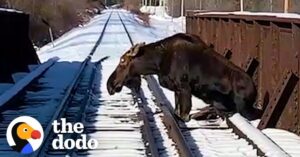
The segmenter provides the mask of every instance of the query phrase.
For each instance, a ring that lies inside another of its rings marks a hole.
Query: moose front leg
[[[179,110],[177,110],[179,113],[179,117],[184,121],[188,121],[190,120],[190,116],[189,115],[192,105],[191,96],[192,98],[191,93],[191,91],[189,86],[185,86],[184,88],[180,88],[178,91],[178,105],[177,109]]]
[[[179,93],[181,92],[177,91],[174,91],[175,97],[175,115],[179,117],[180,117],[180,113],[179,100]]]

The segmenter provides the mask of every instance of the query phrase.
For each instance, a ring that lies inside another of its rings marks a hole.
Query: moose
[[[185,121],[189,121],[191,117],[189,114],[192,105],[191,98],[193,95],[212,105],[211,107],[219,111],[230,114],[238,112],[246,118],[252,120],[260,117],[262,112],[253,106],[256,100],[257,92],[256,88],[252,79],[248,74],[221,55],[216,52],[212,46],[208,45],[198,37],[194,35],[179,33],[156,42],[148,44],[142,43],[136,44],[121,56],[119,64],[109,78],[107,82],[107,90],[111,95],[122,90],[124,83],[131,78],[142,75],[148,75],[157,74],[160,85],[175,92],[175,115]]]

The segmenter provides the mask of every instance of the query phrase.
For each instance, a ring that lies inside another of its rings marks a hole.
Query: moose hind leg
[[[179,103],[179,108],[180,116],[183,121],[189,121],[190,119],[189,113],[190,113],[192,105],[191,98],[191,91],[188,89],[181,89],[179,95],[178,99]]]
[[[201,120],[216,119],[218,115],[218,114],[214,106],[210,105],[211,106],[207,106],[201,109],[200,110],[199,112],[192,114],[191,114],[190,118],[193,119],[197,120]]]

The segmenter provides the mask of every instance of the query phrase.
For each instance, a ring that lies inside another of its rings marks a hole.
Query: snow
[[[143,6],[140,8],[141,12],[148,13],[153,15],[164,16],[166,12],[165,7],[163,6]]]
[[[293,133],[289,132],[285,130],[269,128],[267,129],[262,130],[263,133],[270,138],[280,147],[290,155],[294,157],[299,157],[300,155],[300,137],[297,135]]]
[[[15,84],[9,83],[1,83],[0,86],[0,95],[13,86]]]
[[[292,13],[278,13],[262,12],[254,12],[242,11],[244,12],[238,11],[234,11],[236,12],[209,12],[197,13],[194,15],[244,15],[261,16],[267,16],[281,18],[289,18],[300,19],[300,14]]]
[[[152,93],[147,86],[148,85],[146,81],[143,78],[142,81],[142,87],[145,97],[148,101],[147,107],[149,107],[154,114],[153,117],[152,128],[155,128],[153,133],[156,140],[157,141],[163,141],[163,143],[161,144],[157,144],[157,147],[160,149],[159,152],[161,156],[168,156],[175,157],[179,156],[178,152],[175,147],[175,143],[169,138],[166,126],[163,124],[162,120],[163,114],[160,109],[156,106],[153,100],[154,100]]]
[[[205,103],[201,100],[202,99],[197,98],[194,96],[192,96],[192,110],[191,114],[194,112],[192,111],[197,112],[197,110],[198,110],[207,106],[209,105]],[[175,105],[175,96],[174,92],[169,90],[169,89],[161,87],[164,93],[172,105]],[[158,82],[158,78],[156,75],[156,79]],[[174,106],[173,106],[174,108],[176,107]]]
[[[72,30],[65,34],[61,37],[54,41],[54,48],[52,44],[53,43],[50,43],[43,47],[37,52],[41,61],[42,62],[50,58],[55,56],[59,56],[61,61],[83,61],[88,55],[91,51],[99,37],[99,36],[102,31],[104,24],[108,18],[109,14],[101,14],[92,19],[90,22],[83,26],[72,29]]]
[[[237,127],[250,139],[264,152],[266,156],[275,157],[282,157],[289,156],[279,147],[271,140],[259,130],[257,128],[253,127],[251,123],[250,123],[244,118],[239,114],[238,113],[229,118],[229,120]]]
[[[194,150],[199,150],[198,155],[198,156],[209,157],[213,156],[215,157],[228,156],[249,157],[257,156],[256,154],[256,150],[250,145],[248,143],[245,139],[240,138],[233,133],[232,134],[232,129],[225,129],[195,129],[188,132],[186,131],[185,137],[186,136],[191,137],[186,141],[190,142],[190,144]]]
[[[116,13],[118,11],[123,19],[134,42],[146,42],[148,43],[156,41],[179,32],[185,32],[185,17],[175,18],[168,17],[165,13],[156,13],[150,16],[150,28],[139,24],[139,19],[134,15],[125,10],[114,10],[115,12],[112,16],[103,38],[92,59],[93,63],[106,56],[110,57],[102,63],[99,81],[100,84],[99,93],[100,98],[95,102],[99,102],[100,108],[89,107],[91,111],[96,110],[95,114],[99,116],[92,120],[100,121],[92,124],[102,128],[102,134],[95,133],[90,135],[102,139],[98,141],[103,143],[108,150],[89,151],[89,155],[110,152],[112,156],[119,156],[119,153],[130,156],[141,156],[140,151],[133,150],[130,148],[140,148],[140,142],[132,142],[130,141],[141,137],[137,132],[132,133],[132,138],[123,138],[122,140],[110,141],[118,136],[123,137],[123,133],[119,132],[112,134],[106,131],[113,129],[135,130],[140,124],[134,122],[126,118],[129,115],[134,115],[138,110],[131,105],[132,99],[129,93],[128,89],[124,88],[122,93],[111,96],[107,93],[106,87],[106,83],[109,76],[115,68],[119,61],[120,56],[131,47],[130,43]],[[88,55],[94,46],[99,37],[108,16],[111,10],[107,10],[101,15],[94,17],[88,24],[74,29],[55,41],[53,47],[51,43],[41,48],[38,54],[42,62],[50,58],[58,55],[62,61],[83,61]],[[200,147],[194,148],[201,151],[203,156],[230,156],[234,155],[241,156],[255,156],[256,152],[244,139],[239,139],[224,123],[219,119],[214,122],[192,121],[186,125],[193,125],[198,128],[203,127],[211,127],[214,129],[204,128],[195,130],[190,132],[193,138],[189,140],[195,140]],[[283,137],[277,138],[278,134],[278,130],[264,130],[262,133],[246,121],[236,113],[231,119],[234,123],[244,131],[261,148],[266,151],[268,156],[286,156],[286,154],[268,138],[273,140],[282,148],[286,149],[289,154],[297,156],[298,151],[286,145],[286,141],[291,142],[287,144],[294,145],[299,144],[299,139],[294,136],[280,132]],[[193,105],[192,112],[195,112],[208,105],[194,96],[192,100]],[[170,152],[174,151],[174,143],[166,138],[166,134],[162,133],[162,138],[167,152],[171,157]],[[168,89],[162,88],[167,100],[174,105],[174,93]],[[238,14],[265,15],[265,13],[230,12],[221,14]],[[159,120],[161,113],[154,116],[157,127],[163,126]],[[296,17],[295,15],[289,14],[279,14],[267,13],[280,17]],[[152,110],[156,112],[153,102],[149,101]],[[112,154],[111,149],[115,146],[123,149],[115,150]],[[60,76],[58,72],[54,72],[52,77]],[[202,14],[219,14],[217,12],[201,13]],[[147,96],[148,100],[151,100],[150,91]],[[124,116],[118,119],[113,116]],[[124,125],[123,121],[131,121]],[[220,124],[220,130],[215,127]],[[54,86],[58,86],[54,83],[60,82],[52,82]],[[61,72],[66,71],[62,67]],[[254,126],[260,121],[256,121]],[[160,132],[165,129],[160,128]],[[116,126],[109,126],[113,124]]]
[[[11,12],[18,13],[22,13],[24,12],[13,9],[4,8],[0,8],[0,11]]]
[[[15,83],[16,82],[17,82],[22,79],[27,75],[29,74],[26,72],[18,72],[13,74],[12,73],[12,77]]]
[[[1,116],[1,128],[6,128],[7,126],[12,120],[21,115],[25,115],[33,117],[39,121],[44,129],[47,125],[51,124],[50,120],[53,116],[53,112],[56,111],[70,83],[74,78],[76,72],[80,66],[80,62],[55,62],[49,69],[45,71],[39,79],[34,82],[30,89],[25,92],[21,97],[22,101],[17,101],[17,104],[12,104],[11,103],[12,107],[8,107],[6,111],[2,111]],[[11,150],[7,143],[5,136],[0,137],[0,154],[3,156],[19,156],[19,154],[14,154],[18,152],[16,152]],[[26,77],[19,81],[15,86],[11,88],[24,86],[26,83],[22,80],[26,80],[27,75]],[[36,73],[37,71],[41,71],[40,67],[50,63],[46,62],[41,65],[35,69],[33,73]],[[1,98],[5,95],[1,95]]]
[[[106,56],[110,57],[102,63],[98,73],[96,75],[98,79],[95,86],[96,94],[93,98],[92,104],[88,106],[88,111],[89,113],[84,124],[86,129],[89,133],[89,137],[97,139],[99,142],[99,149],[90,151],[87,153],[91,156],[146,156],[146,150],[142,136],[141,128],[143,124],[138,119],[137,115],[139,111],[128,88],[124,87],[121,93],[110,96],[106,88],[106,83],[108,78],[117,64],[122,53],[130,47],[130,43],[128,38],[116,12],[113,12],[104,35],[100,44],[92,57],[92,62],[97,61]]]
[[[73,29],[61,37],[54,41],[54,48],[51,42],[43,47],[37,52],[41,61],[45,61],[50,58],[55,56],[59,56],[61,61],[83,61],[89,53],[93,47],[103,29],[103,26],[107,19],[111,10],[106,10],[100,15],[96,16],[87,24],[81,27],[78,27]],[[120,15],[127,20],[124,21],[128,28],[129,32],[137,32],[143,34],[143,36],[137,33],[131,33],[133,40],[137,42],[140,41],[153,42],[159,39],[163,39],[164,37],[172,35],[179,32],[185,32],[185,18],[162,18],[156,15],[151,15],[150,18],[151,27],[146,27],[139,24],[136,16],[127,11],[123,10],[117,10],[121,13],[126,13]],[[97,49],[102,52],[99,56],[93,57],[93,61],[99,60],[101,57],[109,56],[114,59],[108,64],[115,65],[119,61],[119,57],[128,49],[131,47],[126,35],[119,33],[125,30],[120,26],[116,23],[112,23],[107,29],[103,39],[101,43]],[[110,20],[115,21],[119,19],[117,15]],[[111,35],[114,35],[112,39]],[[116,44],[119,47],[115,47]],[[104,37],[109,36],[111,37]]]
[[[50,59],[46,62],[40,66],[35,70],[29,74],[25,76],[22,80],[18,81],[14,86],[1,95],[0,96],[0,106],[4,105],[8,101],[13,97],[15,96],[25,87],[33,80],[36,78],[47,69],[56,62],[58,61],[58,58],[54,58]]]

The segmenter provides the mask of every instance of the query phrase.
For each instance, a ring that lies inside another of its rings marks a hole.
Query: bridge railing
[[[290,13],[300,13],[300,1],[298,0],[169,0],[167,1],[166,2],[166,7],[169,15],[177,17],[177,16],[181,16],[181,10],[183,7],[184,11],[184,12],[188,10],[217,11],[239,11],[262,12],[268,12],[285,13],[283,12]],[[182,7],[182,3],[184,4]]]
[[[198,35],[208,44],[213,44],[216,51],[232,61],[235,64],[244,69],[251,75],[256,84],[258,91],[258,104],[267,109],[259,126],[262,129],[268,127],[282,128],[300,134],[300,102],[299,95],[300,86],[298,82],[300,70],[300,58],[299,54],[300,48],[300,19],[294,18],[277,17],[277,15],[250,15],[240,14],[201,13],[190,11],[187,17],[187,32]]]

